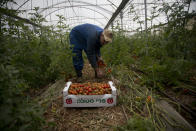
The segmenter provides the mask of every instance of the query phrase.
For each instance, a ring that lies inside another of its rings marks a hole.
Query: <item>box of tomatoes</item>
[[[83,83],[77,83],[67,82],[65,87],[63,91],[63,99],[64,107],[107,107],[116,105],[116,97],[117,95],[115,86],[114,86],[112,81],[107,82],[109,83],[89,83],[91,82]]]

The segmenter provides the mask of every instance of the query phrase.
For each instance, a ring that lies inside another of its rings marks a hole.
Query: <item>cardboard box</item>
[[[109,81],[108,83],[110,86],[112,90],[112,94],[96,95],[76,95],[68,94],[69,87],[71,86],[72,82],[67,82],[65,87],[63,91],[63,101],[64,105],[62,106],[67,107],[107,107],[116,105],[116,95],[117,97],[116,88],[114,86],[112,81]]]

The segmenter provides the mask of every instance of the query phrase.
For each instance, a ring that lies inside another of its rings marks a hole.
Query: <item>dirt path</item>
[[[57,95],[53,97],[55,99],[49,99],[51,102],[46,112],[45,111],[45,116],[46,120],[50,123],[53,123],[54,125],[51,130],[65,131],[63,130],[78,130],[83,131],[100,130],[104,131],[105,130],[113,130],[117,125],[121,125],[125,123],[126,121],[123,111],[120,105],[119,105],[112,107],[91,108],[64,108],[63,105],[63,100],[62,93],[59,92],[63,90],[63,89],[66,82],[65,81],[61,81],[53,87],[50,88],[54,88],[53,90],[48,92],[56,92],[58,93],[52,93]],[[108,78],[100,79],[95,79],[94,76],[94,72],[89,63],[87,62],[86,61],[83,71],[83,82],[101,82],[105,81],[106,83],[109,79]],[[46,130],[50,129],[50,127],[46,127]],[[73,79],[70,81],[74,81]]]

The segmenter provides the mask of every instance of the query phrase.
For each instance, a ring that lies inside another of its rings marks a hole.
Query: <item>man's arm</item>
[[[94,69],[95,73],[95,77],[101,78],[101,76],[102,78],[104,74],[102,70],[100,70],[100,67],[99,69],[97,61],[99,59],[102,57],[99,57],[100,55],[100,53],[97,53],[96,43],[94,42],[96,42],[95,39],[91,39],[93,38],[89,39],[88,38],[87,45],[87,56],[89,61],[91,65]],[[99,49],[98,49],[99,51],[101,50]],[[97,58],[98,56],[98,58],[97,60]]]

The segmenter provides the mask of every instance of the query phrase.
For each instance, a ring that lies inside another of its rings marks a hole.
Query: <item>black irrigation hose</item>
[[[196,116],[196,111],[192,109],[190,109],[192,108],[187,105],[186,106],[180,102],[173,98],[168,95],[162,91],[158,89],[157,89],[159,92],[173,101],[174,101],[180,105],[183,109],[192,115],[193,115],[194,119]],[[131,67],[131,69],[137,72],[141,73],[145,75],[146,75],[148,74],[138,69],[134,68]],[[196,92],[192,92],[193,94]],[[193,90],[188,90],[191,91]]]
[[[130,67],[130,69],[136,72],[141,73],[145,75],[149,75],[147,73],[134,67]],[[193,90],[189,88],[188,90],[189,90],[191,95],[196,96],[196,91]],[[183,83],[187,85],[187,86],[191,86],[196,87],[196,85],[193,85],[189,84],[185,81],[181,80],[179,81],[183,81],[180,83],[183,84]],[[186,89],[188,88],[184,88],[182,87],[180,88]]]
[[[183,82],[179,83],[185,86],[192,87],[190,88],[185,88],[183,89],[188,89],[191,93],[191,94],[196,96],[196,91],[194,90],[193,89],[193,88],[196,89],[196,83],[190,83],[194,81],[192,81],[181,80],[179,80]]]
[[[180,105],[183,109],[192,115],[193,115],[194,119],[196,116],[196,112],[190,108],[191,107],[186,106],[180,102],[168,95],[162,91],[158,89],[157,89],[159,92],[173,101],[174,101]]]

